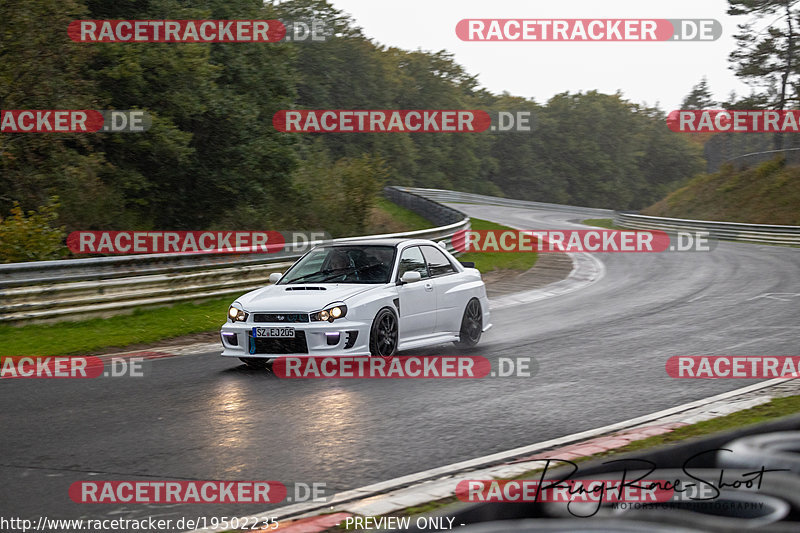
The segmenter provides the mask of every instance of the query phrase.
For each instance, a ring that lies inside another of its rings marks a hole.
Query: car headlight
[[[229,307],[228,314],[228,319],[232,322],[242,321],[246,321],[249,313],[247,313],[235,304],[234,304]]]
[[[332,322],[337,319],[343,318],[347,312],[347,307],[343,304],[331,304],[321,311],[317,312],[311,314],[311,321],[327,321]]]

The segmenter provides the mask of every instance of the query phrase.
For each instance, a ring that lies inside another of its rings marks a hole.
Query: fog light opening
[[[326,340],[328,345],[336,345],[339,343],[340,339],[340,333],[338,332],[326,332]]]
[[[236,333],[232,332],[224,332],[221,334],[224,342],[232,346],[238,346],[238,337]]]

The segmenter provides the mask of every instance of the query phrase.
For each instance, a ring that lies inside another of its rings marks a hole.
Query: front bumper
[[[221,356],[232,357],[272,358],[284,355],[300,357],[329,356],[359,356],[370,355],[369,344],[369,331],[372,324],[346,319],[330,322],[276,323],[228,322],[221,327],[221,340],[224,350]],[[254,339],[252,333],[253,327],[293,327],[295,331],[295,339]]]

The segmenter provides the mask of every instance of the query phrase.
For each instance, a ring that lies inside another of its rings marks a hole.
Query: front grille
[[[249,335],[249,346],[251,354],[293,354],[308,353],[305,331],[295,331],[295,338],[254,338]]]
[[[306,313],[255,313],[253,316],[253,321],[257,323],[292,323],[309,322],[309,315]]]

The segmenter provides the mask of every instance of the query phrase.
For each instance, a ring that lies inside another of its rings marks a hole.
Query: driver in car
[[[335,250],[333,250],[328,265],[328,269],[336,273],[336,271],[347,269],[352,266],[348,257],[345,253]],[[345,281],[347,278],[347,272],[343,271],[340,276],[329,281]]]

